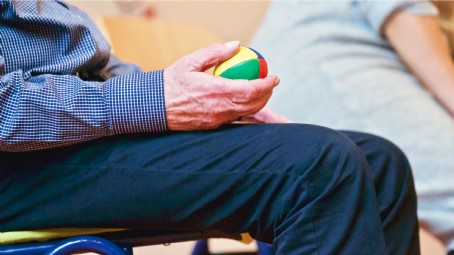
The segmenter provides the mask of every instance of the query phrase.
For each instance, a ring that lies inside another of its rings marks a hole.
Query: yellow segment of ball
[[[240,63],[253,59],[258,59],[257,54],[248,48],[246,47],[240,46],[239,50],[234,56],[218,65],[214,71],[214,76],[218,76],[228,69]]]

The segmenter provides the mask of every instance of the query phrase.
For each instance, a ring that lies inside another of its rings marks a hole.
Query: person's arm
[[[42,149],[82,142],[104,136],[117,134],[139,132],[160,132],[166,130],[165,114],[162,88],[162,71],[147,73],[141,73],[115,77],[104,82],[96,82],[84,81],[73,75],[56,75],[46,74],[24,79],[22,71],[16,71],[0,75],[0,151],[26,151]],[[0,57],[0,69],[3,67]]]
[[[184,57],[168,68],[164,72],[160,71],[117,76],[104,82],[94,82],[84,81],[73,75],[40,75],[24,81],[22,72],[13,72],[0,76],[0,151],[28,151],[48,148],[76,143],[108,135],[142,132],[160,132],[168,129],[178,131],[212,129],[239,119],[244,116],[253,115],[265,106],[279,80],[276,76],[251,81],[243,80],[231,80],[213,76],[204,72],[218,63],[230,57],[238,50],[238,45],[229,48],[221,44],[214,44]],[[0,71],[3,66],[0,61]]]
[[[383,25],[383,33],[407,66],[433,94],[448,111],[454,116],[454,66],[449,48],[444,34],[439,26],[435,17],[416,14],[404,10],[394,12]]]
[[[2,24],[0,33],[0,151],[30,151],[77,143],[109,135],[142,132],[160,132],[168,130],[198,130],[211,129],[257,112],[265,105],[278,81],[275,76],[253,81],[237,81],[212,76],[204,71],[237,53],[239,47],[238,43],[222,44],[215,44],[199,50],[180,59],[164,71],[138,72],[134,66],[130,65],[125,66],[115,58],[109,58],[110,49],[100,33],[86,15],[70,6],[51,1],[26,2],[0,1],[0,16]],[[108,79],[102,82],[91,81],[90,73]],[[95,72],[103,68],[101,73]]]
[[[0,80],[0,151],[26,151],[43,149],[77,143],[109,135],[138,132],[160,132],[166,130],[163,84],[163,71],[140,73],[136,66],[123,63],[110,55],[110,48],[99,31],[85,14],[69,5],[53,1],[0,1]],[[107,80],[101,82],[92,81],[99,80],[99,76]]]

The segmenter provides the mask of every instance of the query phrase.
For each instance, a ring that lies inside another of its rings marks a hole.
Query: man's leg
[[[374,179],[374,183],[377,195],[386,243],[389,254],[419,254],[419,229],[418,225],[416,195],[411,169],[405,156],[400,149],[390,142],[379,137],[361,133],[343,131],[343,133],[355,142],[362,150],[369,164]]]
[[[0,153],[0,181],[0,231],[56,227],[112,227],[178,229],[184,230],[215,229],[231,232],[249,232],[259,240],[273,242],[278,248],[277,254],[387,254],[371,173],[361,150],[346,136],[329,129],[307,125],[245,125],[226,127],[219,131],[176,133],[157,135],[136,135],[107,138],[66,148],[30,153]]]
[[[416,195],[411,170],[406,157],[395,145],[386,140],[376,136],[356,132],[342,131],[342,133],[348,136],[363,152],[370,166],[371,171],[373,175],[375,187],[377,195],[386,243],[389,254],[420,254],[418,220],[416,212]],[[274,248],[270,247],[270,252]]]

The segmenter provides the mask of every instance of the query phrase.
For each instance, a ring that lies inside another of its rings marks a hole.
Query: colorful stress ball
[[[266,77],[268,72],[267,62],[265,60],[258,52],[250,48],[241,46],[238,52],[234,56],[227,60],[221,63],[215,68],[214,73],[215,76],[219,76],[230,79],[244,79],[251,80]]]

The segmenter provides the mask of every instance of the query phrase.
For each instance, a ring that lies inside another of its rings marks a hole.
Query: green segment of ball
[[[239,51],[235,55],[229,59],[221,63],[215,68],[214,73],[215,76],[219,76],[230,79],[243,79],[250,80],[267,77],[268,69],[267,64],[264,58],[256,51],[250,48],[246,47],[240,47]]]

